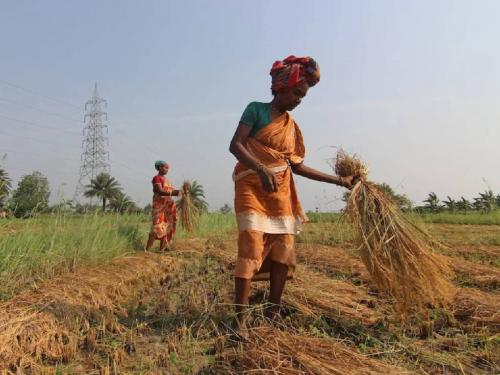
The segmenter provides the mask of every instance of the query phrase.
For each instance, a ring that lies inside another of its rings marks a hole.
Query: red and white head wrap
[[[281,61],[276,61],[273,65],[270,72],[272,79],[272,88],[273,92],[278,92],[283,89],[289,87],[293,87],[304,82],[306,82],[311,87],[315,85],[320,79],[320,70],[318,65],[314,59],[310,57],[296,57],[292,55]]]

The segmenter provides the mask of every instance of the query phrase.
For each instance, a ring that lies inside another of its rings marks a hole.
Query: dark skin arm
[[[178,196],[180,192],[178,191],[180,190],[174,190],[171,192],[167,192],[163,190],[161,184],[158,183],[153,185],[153,192],[161,196]]]
[[[251,129],[250,127],[240,123],[232,139],[229,150],[239,161],[248,167],[256,171],[260,178],[266,192],[277,192],[278,186],[274,173],[270,169],[266,167],[250,154],[246,148],[246,141],[249,136]],[[302,163],[291,167],[294,173],[313,180],[330,183],[350,188],[352,187],[352,177],[342,177],[326,174],[309,167],[308,167]]]
[[[301,164],[293,165],[292,170],[295,174],[314,180],[329,183],[335,184],[350,189],[352,186],[353,178],[352,176],[346,177],[342,177],[334,175],[327,174],[307,166],[302,163]]]
[[[252,128],[240,122],[239,125],[231,141],[229,151],[242,163],[248,167],[256,171],[263,185],[265,191],[270,192],[276,192],[278,189],[278,185],[274,174],[270,169],[265,166],[252,155],[248,151],[246,148],[246,142]]]

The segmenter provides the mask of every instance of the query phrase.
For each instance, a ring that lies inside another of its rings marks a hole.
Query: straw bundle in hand
[[[181,198],[178,203],[178,210],[180,217],[180,221],[183,228],[187,231],[191,232],[195,227],[197,223],[198,211],[197,207],[194,203],[193,198],[191,192],[191,183],[188,181],[184,181],[181,190]]]
[[[452,274],[444,259],[435,255],[431,248],[435,242],[421,229],[406,218],[388,196],[373,183],[366,180],[368,170],[365,164],[358,158],[338,150],[334,171],[341,176],[355,176],[355,183],[350,193],[345,213],[357,232],[356,240],[362,260],[378,288],[395,298],[398,310],[404,314],[413,308],[422,308],[425,304],[442,305],[448,302],[454,289],[449,280]]]

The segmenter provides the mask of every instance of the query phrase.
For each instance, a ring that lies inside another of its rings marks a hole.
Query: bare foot
[[[249,332],[248,323],[247,324],[248,317],[247,312],[243,310],[243,311],[238,312],[234,324],[234,339],[238,341],[248,341],[250,336]]]
[[[240,327],[237,333],[241,341],[249,341],[250,337],[250,332],[248,326],[245,324],[244,326],[240,326]]]
[[[249,341],[250,335],[250,331],[247,324],[246,319],[244,321],[240,321],[238,318],[237,326],[235,332],[235,340],[245,342]]]
[[[281,306],[280,305],[272,304],[272,305],[266,308],[265,313],[266,318],[267,318],[274,321],[280,319],[281,317],[280,310]]]
[[[167,244],[161,247],[160,248],[160,253],[164,253],[171,252],[172,250],[171,245],[169,244]]]

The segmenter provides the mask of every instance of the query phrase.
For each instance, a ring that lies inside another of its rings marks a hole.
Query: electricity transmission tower
[[[78,201],[82,196],[85,189],[85,185],[89,184],[90,180],[102,172],[109,172],[110,168],[109,163],[109,154],[106,148],[109,144],[107,136],[108,128],[106,124],[107,118],[107,114],[102,108],[107,108],[107,102],[98,96],[97,83],[95,84],[93,95],[85,104],[84,126],[83,133],[84,138],[82,144],[83,151],[81,156],[82,164],[80,168],[79,180],[75,192],[74,200]]]

